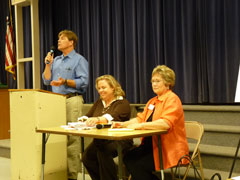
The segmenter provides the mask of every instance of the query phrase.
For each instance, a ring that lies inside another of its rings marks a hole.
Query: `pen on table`
[[[115,122],[112,122],[111,129],[113,129],[115,124],[117,122],[113,123]]]
[[[110,129],[114,128],[113,127],[114,122],[112,122]]]

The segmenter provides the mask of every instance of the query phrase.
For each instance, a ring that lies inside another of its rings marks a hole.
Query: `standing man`
[[[62,30],[58,35],[58,49],[63,54],[54,58],[52,52],[49,52],[45,58],[45,69],[42,75],[43,81],[45,85],[51,85],[53,92],[67,95],[66,107],[67,113],[67,122],[74,122],[82,115],[82,111],[83,99],[82,94],[85,93],[86,89],[88,85],[88,63],[85,58],[76,52],[75,50],[77,43],[78,38],[76,34],[69,30]],[[80,169],[80,138],[76,136],[68,136],[68,142],[67,146],[68,156],[68,176],[69,180],[77,180],[77,175]]]

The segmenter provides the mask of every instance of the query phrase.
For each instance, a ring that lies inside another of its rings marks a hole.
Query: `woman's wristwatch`
[[[64,84],[66,87],[67,85],[67,79],[65,79]]]

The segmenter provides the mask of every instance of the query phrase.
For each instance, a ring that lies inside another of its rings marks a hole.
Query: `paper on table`
[[[111,132],[115,132],[128,131],[132,131],[135,129],[125,128],[111,128],[113,129],[109,129],[107,130]]]
[[[236,176],[238,177],[233,177],[230,179],[235,180],[240,180],[240,176]]]
[[[75,128],[70,127],[67,125],[61,125],[61,128],[64,128],[66,130],[74,130]]]
[[[62,125],[61,127],[65,129],[66,130],[88,130],[94,128],[95,128],[95,126],[89,127],[91,126],[87,126],[85,122],[69,122],[68,125]]]

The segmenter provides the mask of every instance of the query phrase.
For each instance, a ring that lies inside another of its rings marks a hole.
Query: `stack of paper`
[[[60,126],[66,130],[86,130],[94,128],[96,126],[91,127],[86,125],[86,123],[84,122],[69,122],[68,125]]]

